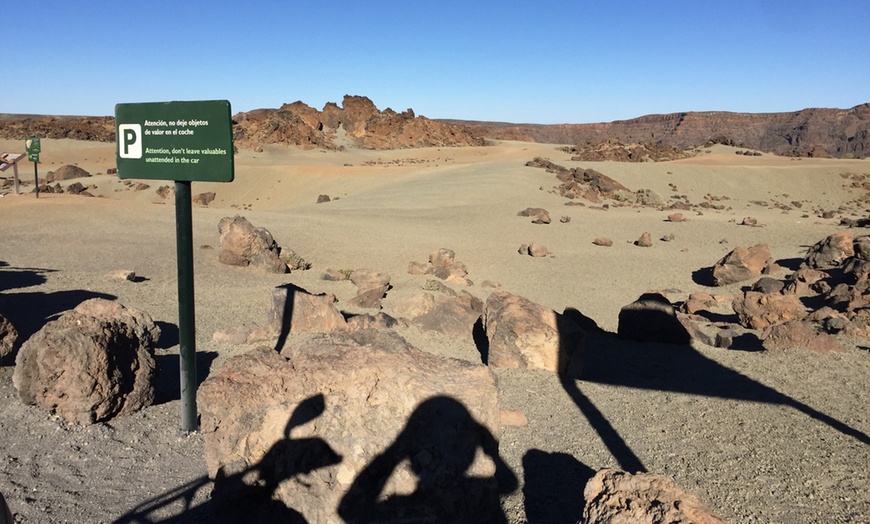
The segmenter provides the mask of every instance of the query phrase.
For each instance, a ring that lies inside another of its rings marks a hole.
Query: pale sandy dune
[[[737,246],[768,242],[775,260],[797,259],[808,246],[839,229],[839,216],[863,217],[867,209],[851,202],[862,195],[842,173],[870,174],[869,161],[737,156],[732,148],[717,146],[699,157],[667,163],[572,162],[556,145],[500,142],[488,147],[336,152],[270,147],[261,153],[245,150],[236,155],[236,180],[231,184],[193,183],[193,192],[215,191],[217,197],[209,208],[194,208],[198,351],[214,356],[213,367],[247,348],[213,343],[212,334],[221,328],[264,322],[271,288],[286,282],[337,295],[341,307],[356,291],[350,283],[320,280],[324,268],[371,268],[391,274],[393,287],[383,304],[388,313],[394,301],[417,292],[426,278],[407,274],[408,264],[443,246],[454,250],[476,284],[467,290],[483,299],[493,290],[479,285],[484,279],[553,309],[576,308],[610,332],[616,331],[619,310],[649,289],[665,290],[675,303],[699,289],[730,296],[741,286],[711,289],[692,276]],[[661,361],[648,357],[643,346],[596,338],[599,370],[577,384],[600,417],[577,403],[550,373],[518,370],[498,372],[502,406],[525,411],[529,425],[502,429],[501,452],[525,487],[503,500],[509,522],[544,522],[540,469],[553,468],[577,497],[556,505],[553,522],[569,522],[583,490],[576,473],[629,464],[626,447],[651,471],[667,474],[698,494],[730,522],[868,522],[870,445],[807,413],[822,413],[866,437],[869,432],[870,361],[864,340],[843,340],[847,353],[823,356],[800,349],[786,353],[742,353],[703,346],[696,348],[697,377],[659,347],[650,349]],[[14,308],[18,299],[72,300],[102,293],[148,312],[167,327],[177,323],[173,200],[157,197],[155,189],[170,182],[148,181],[149,189],[135,191],[111,175],[79,180],[102,198],[45,194],[37,201],[32,194],[0,197],[0,272],[27,271],[40,275],[41,284],[0,290],[0,310]],[[110,521],[144,500],[204,474],[199,436],[179,438],[175,432],[177,399],[112,423],[112,442],[100,435],[109,429],[68,428],[46,414],[17,402],[8,365],[0,370],[0,439],[6,447],[0,465],[0,487],[22,522],[43,522],[44,507],[51,507],[51,520]],[[592,167],[633,189],[650,188],[665,198],[678,193],[699,204],[707,193],[722,198],[723,210],[683,211],[688,222],[667,223],[668,211],[636,207],[565,206],[566,199],[554,193],[555,175],[524,164],[538,155],[568,167]],[[312,270],[286,275],[262,275],[216,262],[218,220],[239,213],[314,264]],[[96,174],[114,165],[113,145],[44,140],[41,173],[72,162]],[[472,340],[456,340],[406,327],[400,333],[427,352],[480,361]],[[659,389],[642,386],[620,370],[635,369],[637,361],[666,378]],[[530,206],[548,209],[554,223],[537,226],[516,213]],[[533,258],[517,254],[520,244],[534,241],[549,247],[552,257]],[[146,280],[136,283],[106,279],[112,269],[133,269]],[[650,231],[654,246],[640,249],[631,242]],[[594,247],[593,238],[611,237],[613,248]],[[763,227],[738,226],[744,216],[754,216]],[[844,210],[831,220],[818,218],[819,210]],[[770,204],[801,202],[801,207],[786,212]],[[0,151],[14,150],[16,142],[0,141]],[[178,349],[171,346],[157,352],[170,358]],[[339,199],[317,205],[320,193]],[[32,185],[32,163],[21,177]],[[148,446],[165,447],[158,458]],[[697,381],[721,380],[715,388]],[[657,240],[672,232],[672,243]]]

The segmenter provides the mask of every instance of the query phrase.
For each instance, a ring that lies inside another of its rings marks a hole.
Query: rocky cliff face
[[[110,142],[115,140],[114,117],[66,117],[27,115],[10,115],[2,114],[0,118],[0,138],[9,139],[23,139],[28,136],[37,136],[41,138],[66,138],[82,140]]]
[[[346,95],[341,106],[328,102],[321,112],[299,101],[284,105],[277,110],[265,109],[237,114],[234,118],[233,136],[237,147],[258,148],[265,144],[277,144],[336,149],[348,146],[369,149],[394,149],[414,147],[428,147],[484,145],[483,139],[475,136],[465,127],[431,120],[421,116],[416,116],[411,108],[399,114],[388,108],[381,111],[366,97]]]
[[[344,96],[342,108],[330,101],[321,112],[299,101],[284,105],[277,109],[261,109],[237,114],[233,118],[233,136],[236,147],[257,149],[267,144],[293,145],[303,147],[334,149],[349,147],[372,149],[394,149],[416,147],[437,147],[483,145],[484,141],[465,127],[431,120],[415,114],[411,109],[398,113],[388,108],[381,111],[366,96]],[[0,114],[0,138],[19,139],[32,135],[48,138],[64,138],[110,142],[115,140],[114,118],[110,117],[67,117]]]
[[[594,124],[526,125],[452,121],[447,122],[465,125],[477,133],[491,138],[511,140],[530,140],[543,143],[579,144],[594,143],[613,138],[628,144],[648,143],[683,148],[702,145],[709,142],[726,143],[785,155],[810,156],[827,153],[835,157],[850,157],[861,158],[870,156],[870,102],[846,110],[816,108],[787,113],[690,112],[643,116],[635,119]]]

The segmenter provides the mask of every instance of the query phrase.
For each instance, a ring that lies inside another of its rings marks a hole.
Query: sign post
[[[175,180],[176,228],[179,321],[181,413],[181,429],[188,432],[197,430],[196,386],[196,363],[191,188],[191,181],[231,182],[234,177],[232,125],[229,101],[212,101],[143,103],[137,104],[116,104],[115,111],[118,174],[121,179]]]
[[[0,171],[5,171],[11,166],[13,169],[14,188],[16,196],[20,194],[19,186],[18,167],[18,161],[25,157],[26,155],[22,153],[0,153]]]
[[[36,198],[39,199],[38,167],[39,159],[39,154],[41,151],[40,138],[35,136],[28,136],[25,141],[26,150],[28,154],[28,160],[34,162],[35,188]]]

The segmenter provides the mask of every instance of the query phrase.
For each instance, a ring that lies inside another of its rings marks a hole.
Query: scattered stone
[[[192,203],[199,206],[206,207],[212,202],[213,202],[216,196],[215,192],[203,192],[205,193],[200,193],[192,197]]]
[[[622,308],[619,313],[617,334],[620,338],[643,342],[659,342],[675,344],[689,344],[690,336],[687,330],[681,323],[677,317],[675,309],[665,296],[659,293],[645,293],[632,303]]]
[[[661,523],[676,524],[726,524],[723,520],[715,516],[712,512],[697,496],[682,489],[671,479],[665,476],[647,473],[632,474],[618,470],[605,468],[598,471],[587,483],[584,489],[585,504],[582,519],[583,524],[632,523],[657,524]]]
[[[679,222],[684,222],[688,220],[683,216],[683,214],[678,212],[678,213],[669,214],[667,218],[667,221],[676,223]]]
[[[491,294],[487,299],[483,311],[483,324],[489,343],[487,362],[490,366],[501,368],[528,368],[549,370],[570,377],[579,378],[582,372],[582,357],[585,341],[585,331],[566,317],[520,296],[500,291]]]
[[[722,286],[759,277],[771,260],[770,251],[768,245],[763,243],[747,248],[739,246],[730,252],[713,266],[713,285]]]
[[[783,350],[801,347],[818,352],[844,352],[845,350],[836,338],[826,333],[818,333],[811,323],[799,320],[794,320],[774,325],[765,329],[762,335],[764,349],[770,350]]]
[[[336,300],[333,294],[322,294],[314,295],[299,287],[292,284],[286,284],[272,289],[272,302],[268,315],[268,324],[274,334],[300,333],[310,331],[333,331],[346,329],[346,322],[344,317],[334,304]]]
[[[526,416],[522,411],[501,409],[499,412],[499,422],[502,427],[522,427],[528,425],[528,420]]]
[[[855,255],[852,236],[849,231],[840,231],[829,236],[818,242],[809,249],[808,253],[803,262],[802,267],[818,269],[827,269],[839,267],[843,264],[846,259]]]
[[[691,293],[686,301],[681,305],[680,310],[681,312],[692,315],[700,311],[706,311],[716,307],[718,303],[715,298],[708,293],[703,292]]]
[[[225,521],[239,522],[319,522],[406,522],[408,505],[396,503],[413,496],[414,522],[485,522],[499,510],[499,479],[512,491],[518,482],[498,454],[499,417],[498,392],[493,374],[487,367],[424,353],[391,331],[366,330],[334,334],[312,334],[294,342],[279,354],[265,347],[232,358],[205,380],[198,392],[207,470],[214,483],[213,506]]]
[[[732,306],[742,326],[752,329],[763,329],[769,326],[803,318],[806,316],[806,309],[795,295],[774,295],[766,294],[755,291],[747,291],[733,299]]]
[[[652,243],[651,236],[649,232],[644,232],[639,239],[634,242],[634,245],[641,247],[651,247]]]
[[[327,268],[324,272],[321,277],[322,280],[329,281],[345,281],[350,279],[351,271],[344,271],[331,268]]]
[[[546,257],[549,253],[548,249],[544,246],[533,242],[528,246],[528,254],[533,257]]]
[[[500,289],[501,287],[501,283],[497,281],[485,280],[480,283],[481,287],[487,288],[491,288]]]
[[[379,312],[375,315],[367,314],[357,315],[350,317],[347,321],[347,328],[352,331],[356,330],[373,329],[392,329],[400,325],[408,326],[406,322],[401,322],[395,318],[383,312]]]
[[[571,218],[570,216],[564,215],[560,217],[560,222],[562,223],[566,223],[570,222]]]
[[[317,204],[322,203],[330,202],[332,200],[331,199],[328,195],[324,194],[320,194],[317,198],[316,202]]]
[[[350,280],[356,285],[360,292],[387,287],[389,286],[391,278],[389,274],[378,272],[374,270],[366,268],[353,270],[350,275]]]
[[[408,273],[413,274],[432,274],[441,279],[454,283],[467,286],[473,285],[473,283],[468,277],[468,270],[464,263],[456,261],[454,251],[446,248],[441,248],[430,253],[428,264],[420,262],[412,262],[409,264]]]
[[[524,210],[517,213],[517,216],[532,217],[532,223],[539,224],[548,224],[552,221],[548,212],[548,211],[542,208],[528,208]]]
[[[595,245],[606,247],[610,247],[613,245],[613,241],[611,239],[604,237],[598,237],[594,239],[592,243]]]
[[[122,270],[114,270],[107,274],[107,278],[115,280],[125,280],[135,282],[136,278],[136,273],[132,270]]]
[[[133,413],[153,403],[155,366],[153,347],[159,337],[160,331],[147,313],[126,307],[115,301],[96,298],[85,301],[56,320],[49,322],[22,345],[16,359],[13,383],[22,401],[55,413],[71,423],[88,425]]]
[[[8,319],[7,319],[0,313],[0,361],[13,352],[19,336],[18,332]]]
[[[760,278],[752,285],[751,290],[766,294],[779,294],[785,289],[785,282],[774,278],[765,276]]]
[[[442,295],[437,299],[434,307],[424,314],[413,318],[412,324],[426,331],[433,331],[455,337],[468,337],[472,335],[473,327],[480,317],[483,310],[483,301],[463,290],[455,296]]]
[[[279,257],[280,249],[270,233],[265,228],[253,226],[248,220],[236,214],[236,217],[225,217],[220,220],[219,226],[221,254],[219,254],[219,261],[226,264],[243,266],[248,265],[260,268],[266,271],[276,273],[286,273],[288,269],[287,263]],[[247,264],[241,262],[247,260]]]
[[[675,236],[672,232],[661,237],[660,240],[664,242],[670,242],[674,240]]]
[[[89,177],[92,175],[85,170],[75,165],[65,165],[54,171],[48,172],[45,178],[46,182],[50,183],[72,179],[79,178]]]
[[[740,225],[755,227],[759,225],[758,224],[757,219],[756,219],[752,217],[746,217],[741,221]]]
[[[394,301],[392,305],[392,311],[398,316],[411,319],[424,315],[435,308],[435,297],[431,293],[425,292],[420,292],[412,296]]]
[[[389,285],[362,290],[360,290],[358,294],[347,302],[348,306],[370,309],[380,309],[382,306],[381,301],[385,296],[389,288]]]
[[[799,296],[806,296],[814,294],[813,289],[817,283],[830,276],[823,271],[809,268],[802,268],[789,275],[782,291],[783,294],[791,294]]]

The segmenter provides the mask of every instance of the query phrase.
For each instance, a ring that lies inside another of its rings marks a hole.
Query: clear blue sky
[[[849,107],[870,101],[870,1],[858,0],[527,1],[417,0],[159,1],[5,1],[0,49],[5,72],[0,81],[0,113],[113,115],[116,102],[228,99],[234,113],[300,100],[320,110],[327,101],[340,103],[345,94],[368,96],[380,108],[409,109],[428,117],[539,123],[604,122],[655,113],[713,110],[752,112],[794,111],[807,107]]]

